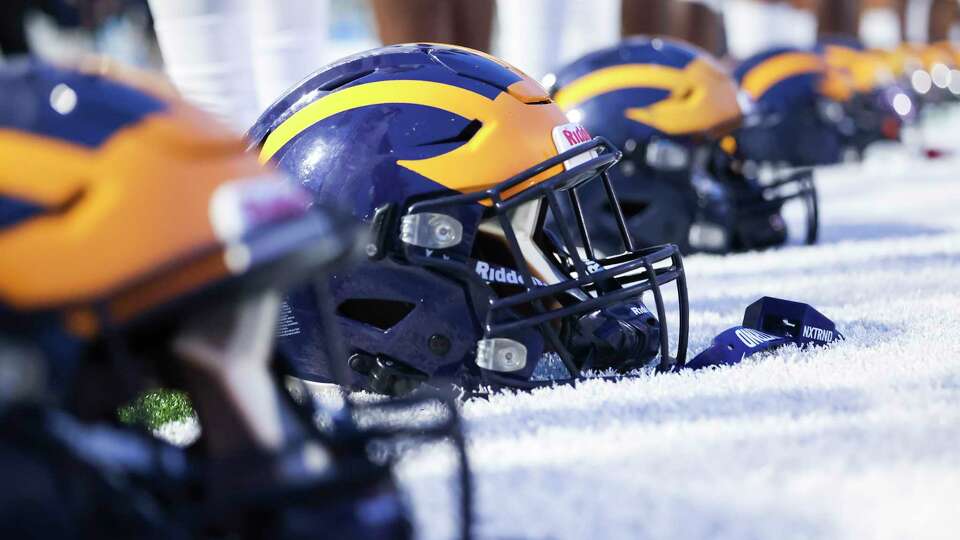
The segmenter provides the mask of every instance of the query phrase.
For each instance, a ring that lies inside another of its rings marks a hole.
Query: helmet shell
[[[642,304],[641,293],[659,285],[627,276],[626,264],[640,265],[647,256],[624,239],[616,268],[603,268],[603,258],[590,254],[587,261],[569,256],[586,227],[584,215],[563,211],[556,199],[566,199],[614,165],[620,154],[608,143],[569,121],[540,84],[498,58],[460,47],[436,44],[412,44],[383,47],[341,60],[309,76],[268,109],[249,132],[252,146],[263,161],[274,161],[313,193],[315,202],[344,209],[372,230],[365,261],[322,284],[331,290],[339,328],[348,346],[351,381],[338,381],[384,393],[401,393],[411,388],[410,381],[449,381],[473,388],[477,385],[533,387],[576,376],[595,357],[574,353],[574,349],[613,350],[621,364],[649,361],[658,355],[659,322]],[[294,363],[297,376],[327,382],[334,380],[332,360],[323,355],[320,311],[311,290],[291,292],[278,343]],[[457,221],[457,242],[430,249],[404,236],[427,212]],[[648,255],[660,261],[670,257],[676,277],[683,273],[675,247],[667,246]],[[542,227],[553,211],[567,214],[561,235]],[[523,365],[492,364],[495,357],[507,362],[523,357]],[[674,362],[660,346],[663,362]],[[613,357],[598,353],[597,362]],[[610,280],[601,291],[600,280]]]
[[[208,303],[229,288],[258,289],[310,271],[345,250],[350,243],[319,210],[308,210],[309,195],[264,168],[246,152],[243,140],[182,101],[144,91],[100,75],[59,68],[31,60],[19,60],[0,68],[0,85],[5,89],[0,111],[0,249],[0,334],[28,339],[58,366],[79,362],[89,345],[109,334],[130,333],[159,334],[183,312],[196,307],[202,294]]]
[[[744,159],[761,162],[783,163],[794,166],[809,166],[839,162],[845,144],[844,133],[852,134],[853,128],[845,114],[842,104],[853,96],[851,84],[843,72],[830,69],[827,63],[815,52],[789,47],[778,47],[758,54],[743,61],[734,72],[740,86],[755,104],[754,113],[737,135],[738,152]]]
[[[533,166],[559,154],[551,132],[568,121],[541,86],[519,70],[491,56],[460,47],[434,44],[413,44],[384,47],[356,55],[320,69],[286,93],[264,113],[248,133],[262,161],[272,161],[312,192],[316,203],[340,208],[369,226],[380,208],[391,205],[401,209],[416,201],[486,190]],[[388,257],[361,262],[347,272],[336,274],[330,282],[340,328],[350,351],[408,361],[414,369],[428,376],[459,377],[478,370],[472,360],[483,322],[477,316],[489,302],[490,290]],[[297,375],[317,381],[333,381],[328,359],[319,347],[322,326],[312,292],[305,289],[291,293],[287,301],[294,326],[280,334],[279,345],[294,362]],[[478,225],[488,205],[480,203],[449,210],[463,226],[463,238],[456,248],[444,250],[445,255],[462,262],[471,258]],[[537,358],[544,347],[541,335],[525,330],[514,337],[526,345],[529,357]],[[531,186],[563,169],[559,166],[550,168],[517,189]],[[531,361],[526,369],[509,375],[512,382],[529,378],[537,363]],[[399,232],[394,230],[384,234],[393,238]]]
[[[669,242],[689,251],[689,232],[693,223],[702,218],[728,226],[733,219],[724,194],[698,194],[691,182],[689,166],[673,170],[661,170],[648,165],[648,153],[651,146],[664,142],[691,161],[698,148],[728,133],[741,121],[742,113],[735,82],[709,53],[682,41],[660,38],[635,37],[581,57],[548,77],[554,97],[572,121],[581,122],[591,132],[608,138],[624,152],[624,158],[610,173],[633,236],[642,246]],[[586,199],[594,212],[608,212],[596,188]],[[601,232],[600,237],[614,238],[616,231],[610,228]]]

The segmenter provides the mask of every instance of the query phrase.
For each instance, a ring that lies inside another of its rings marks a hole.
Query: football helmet
[[[788,234],[779,210],[785,199],[732,168],[731,154],[737,145],[730,135],[742,119],[742,108],[735,82],[708,53],[686,43],[666,39],[637,37],[586,55],[547,77],[551,92],[568,117],[610,140],[624,152],[625,158],[610,171],[632,234],[645,246],[670,241],[689,251],[724,252],[767,247],[785,242]],[[590,212],[600,213],[608,211],[596,188],[585,197]],[[609,224],[599,237],[612,238],[616,231]]]
[[[954,54],[943,47],[935,45],[917,45],[907,44],[906,47],[914,51],[919,57],[924,71],[929,74],[932,87],[927,97],[930,102],[941,103],[953,98],[954,94],[950,90],[950,84],[953,77],[953,73],[958,65]]]
[[[904,117],[906,123],[916,121],[925,105],[925,96],[932,86],[932,79],[923,68],[923,64],[918,53],[911,48],[902,46],[888,49],[870,48],[869,52],[882,61],[890,71],[896,83],[909,100],[909,106],[901,99],[902,105],[900,110],[908,112]]]
[[[903,45],[885,49],[881,48],[869,49],[875,54],[882,59],[897,80],[909,82],[911,76],[914,72],[923,68],[923,64],[918,53],[909,47]]]
[[[853,123],[854,131],[848,140],[848,144],[862,154],[866,147],[877,141],[899,141],[903,123],[912,120],[914,108],[911,98],[897,83],[893,71],[881,55],[847,46],[827,43],[818,48],[830,69],[837,70],[847,75],[853,90],[853,95],[846,103],[846,111]]]
[[[240,313],[240,307],[257,303],[253,325],[264,338],[263,362],[267,360],[275,322],[257,300],[324,271],[351,252],[357,232],[353,221],[311,205],[308,193],[251,157],[243,140],[185,103],[134,89],[106,78],[26,60],[10,62],[0,69],[0,252],[0,466],[6,478],[26,478],[37,485],[29,515],[7,520],[15,494],[5,494],[0,530],[36,535],[41,531],[17,529],[30,526],[82,536],[191,537],[214,530],[244,536],[254,531],[278,538],[315,537],[318,530],[336,537],[409,538],[411,528],[391,474],[390,462],[370,459],[368,445],[403,432],[383,429],[371,435],[343,418],[324,432],[315,427],[312,413],[294,403],[278,370],[268,375],[290,415],[244,417],[244,407],[234,399],[213,400],[216,411],[239,411],[232,417],[276,420],[275,430],[289,435],[278,449],[266,443],[215,455],[209,442],[218,431],[250,428],[203,422],[203,406],[193,394],[205,432],[191,451],[170,446],[140,431],[116,425],[116,405],[139,391],[155,376],[163,384],[188,387],[187,378],[208,381],[174,362],[175,338],[198,313]],[[227,330],[214,323],[234,321],[222,316],[195,330],[225,336]],[[242,364],[232,375],[244,383],[252,380]],[[456,425],[453,413],[438,429]],[[57,489],[43,491],[48,479]]]
[[[955,100],[960,98],[960,44],[947,40],[936,43],[931,46],[937,49],[948,58],[950,59],[950,66],[951,70],[950,77],[947,88]]]
[[[855,127],[845,108],[845,104],[853,97],[853,87],[848,75],[837,69],[833,69],[815,52],[789,47],[778,47],[757,54],[743,61],[736,69],[734,74],[742,90],[754,103],[752,114],[737,135],[738,153],[745,160],[802,167],[837,163],[841,160],[847,139],[853,136]]]
[[[954,99],[958,85],[952,83],[954,78],[953,73],[957,65],[957,60],[950,50],[940,45],[928,45],[906,42],[891,50],[883,51],[882,57],[902,87],[910,93],[916,110],[922,110],[925,106],[938,104]]]
[[[5,333],[25,335],[51,361],[52,394],[69,400],[73,373],[91,355],[91,345],[116,340],[117,348],[98,352],[135,348],[140,335],[159,337],[197,306],[233,292],[285,285],[344,255],[351,242],[348,223],[330,213],[306,210],[310,197],[242,152],[242,140],[184,103],[137,90],[103,77],[24,60],[3,68],[4,102],[0,114],[0,227],[0,247],[5,255],[0,263],[0,317]]]
[[[324,67],[283,95],[248,132],[253,147],[263,162],[273,161],[313,193],[315,202],[347,210],[370,230],[363,263],[330,279],[332,300],[348,350],[351,386],[388,394],[404,394],[423,384],[453,383],[463,388],[492,387],[529,388],[576,379],[587,370],[627,371],[654,363],[664,370],[684,364],[687,332],[687,296],[681,258],[675,245],[636,250],[619,211],[619,204],[606,172],[620,156],[609,142],[568,121],[540,84],[501,60],[473,50],[438,44],[407,44],[371,50]],[[297,362],[296,376],[320,382],[331,382],[332,366],[348,360],[325,356],[316,316],[318,305],[309,291],[291,292],[280,331],[279,345]],[[588,231],[591,220],[613,218],[620,232],[618,249],[598,252]],[[672,282],[677,286],[678,353],[668,352],[667,307],[661,287]],[[614,215],[595,216],[581,210],[580,193],[594,184],[603,190]],[[644,292],[653,296],[655,314],[642,302]],[[543,226],[550,218],[558,225],[552,230]]]

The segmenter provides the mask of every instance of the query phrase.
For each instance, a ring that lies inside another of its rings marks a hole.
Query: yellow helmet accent
[[[881,56],[869,51],[859,51],[848,47],[835,45],[827,45],[824,51],[824,56],[828,65],[833,68],[848,73],[855,92],[864,93],[870,92],[882,86],[891,84],[894,80],[894,72]]]
[[[529,104],[524,101],[536,96],[528,82],[520,80],[492,100],[475,92],[456,86],[423,80],[389,80],[362,84],[329,94],[298,111],[276,128],[265,140],[260,153],[260,162],[266,162],[292,139],[311,126],[336,114],[366,106],[394,103],[424,105],[448,111],[465,118],[480,121],[483,127],[471,140],[454,150],[438,156],[416,160],[399,160],[398,164],[448,188],[462,192],[483,191],[538,163],[559,155],[552,137],[552,129],[569,121],[552,102]],[[557,166],[539,175],[524,185],[518,185],[512,192],[521,191],[559,172],[562,166]],[[517,145],[523,145],[526,151],[516,152]]]
[[[669,135],[681,135],[724,132],[741,121],[742,113],[737,97],[737,87],[731,77],[716,63],[704,58],[697,58],[682,69],[660,65],[638,64],[627,64],[600,69],[574,81],[558,91],[554,98],[563,110],[569,110],[587,100],[605,93],[632,88],[654,88],[670,91],[668,97],[649,106],[628,108],[625,112],[626,118],[649,125]]]

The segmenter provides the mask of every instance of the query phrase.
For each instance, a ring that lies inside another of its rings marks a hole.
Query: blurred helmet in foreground
[[[368,459],[363,435],[320,434],[309,412],[301,418],[246,406],[264,389],[247,383],[256,380],[280,391],[283,380],[268,368],[280,291],[322,271],[352,250],[355,228],[342,219],[313,207],[308,193],[251,157],[241,139],[185,103],[140,90],[107,78],[30,61],[17,61],[0,67],[0,331],[0,467],[7,481],[33,485],[19,500],[17,490],[5,495],[1,530],[43,537],[190,537],[215,531],[295,539],[322,530],[336,537],[407,538],[411,530],[387,464]],[[190,452],[164,444],[148,434],[116,426],[116,406],[156,383],[189,389],[204,426],[200,441]],[[201,336],[210,338],[196,355],[216,360],[191,370],[174,344],[187,335],[201,345]],[[246,446],[236,441],[256,423],[280,438],[275,442],[256,439]],[[222,369],[232,392],[195,392],[196,388],[228,389],[212,374]],[[204,410],[242,425],[205,421]],[[245,350],[218,350],[232,339],[245,345]],[[25,499],[28,510],[7,521]]]

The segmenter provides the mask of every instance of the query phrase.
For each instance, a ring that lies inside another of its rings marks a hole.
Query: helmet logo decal
[[[466,89],[446,84],[429,81],[407,80],[389,80],[369,83],[343,89],[324,96],[291,116],[274,129],[264,142],[260,154],[261,162],[269,161],[280,149],[306,129],[334,115],[369,106],[387,104],[405,104],[430,106],[457,114],[468,119],[480,119],[484,110],[490,106],[490,100],[481,95]]]
[[[749,71],[743,79],[741,86],[753,99],[757,99],[768,91],[772,87],[788,78],[808,74],[820,75],[825,73],[825,62],[817,56],[809,53],[796,52],[779,55],[768,61],[762,63]]]
[[[475,272],[485,281],[493,283],[509,284],[514,285],[524,285],[524,279],[522,275],[515,270],[478,260],[475,266]],[[540,286],[547,286],[544,282],[534,276],[532,279],[535,285]]]
[[[580,144],[586,143],[592,140],[590,133],[582,125],[574,123],[562,125],[554,128],[552,134],[558,153],[562,153]],[[577,155],[572,158],[565,161],[564,165],[567,170],[571,169],[594,158],[598,155],[596,151],[592,151]]]
[[[639,64],[624,64],[600,69],[572,82],[558,91],[554,98],[556,103],[562,108],[566,110],[600,95],[620,90],[638,88],[648,88],[671,89],[682,75],[683,70],[668,66]]]
[[[648,106],[628,108],[623,114],[629,119],[649,125],[665,133],[676,135],[711,131],[739,120],[741,113],[737,98],[737,89],[732,80],[711,62],[699,59],[691,62],[682,69],[662,65],[628,64],[609,67],[595,71],[575,81],[558,91],[554,100],[566,111],[588,100],[601,95],[620,90],[639,89],[658,89],[671,91],[667,97]]]
[[[470,141],[447,153],[426,159],[397,161],[399,165],[450,189],[462,192],[480,191],[557,154],[550,134],[556,125],[567,122],[557,107],[525,104],[506,92],[501,92],[494,101],[464,88],[430,81],[408,80],[388,80],[368,83],[331,93],[302,109],[280,124],[265,140],[260,155],[261,163],[270,160],[289,142],[308,128],[334,115],[367,106],[387,104],[407,104],[428,106],[454,113],[464,118],[481,122],[481,130]],[[519,192],[558,172],[553,169],[517,188]],[[517,151],[517,144],[525,145],[524,151]]]

